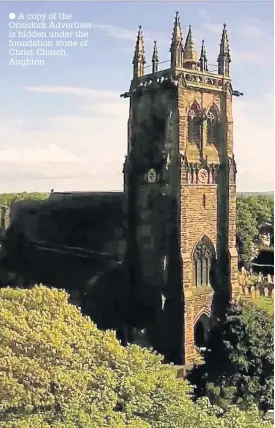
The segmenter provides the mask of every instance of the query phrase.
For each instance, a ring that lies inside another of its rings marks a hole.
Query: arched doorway
[[[200,348],[205,347],[208,339],[208,336],[210,328],[210,317],[203,313],[198,319],[195,323],[194,328],[194,342],[196,347]]]

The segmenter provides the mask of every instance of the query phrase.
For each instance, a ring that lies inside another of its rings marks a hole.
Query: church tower
[[[237,278],[238,258],[236,248],[236,167],[233,150],[232,96],[241,94],[232,90],[230,75],[230,54],[226,25],[223,29],[218,56],[218,64],[216,72],[209,70],[206,45],[203,40],[199,56],[197,54],[191,25],[184,39],[179,16],[176,12],[171,42],[169,68],[159,70],[159,53],[155,42],[152,54],[152,66],[145,67],[144,41],[141,26],[139,30],[133,62],[133,78],[128,92],[121,96],[130,98],[128,129],[128,151],[124,166],[124,184],[128,199],[128,248],[131,255],[130,265],[133,293],[143,309],[140,314],[139,327],[145,330],[147,343],[176,364],[192,365],[196,359],[198,347],[204,344],[212,320],[223,315],[228,302],[237,296],[239,287]]]

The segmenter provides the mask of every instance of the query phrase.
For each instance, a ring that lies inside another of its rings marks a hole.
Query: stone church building
[[[121,95],[129,99],[128,141],[127,154],[123,168],[124,180],[124,192],[82,192],[64,193],[52,192],[48,200],[23,204],[14,209],[0,260],[2,267],[24,277],[24,284],[41,283],[67,289],[87,314],[103,329],[115,329],[124,342],[142,343],[157,350],[175,364],[189,366],[195,361],[198,347],[203,346],[213,320],[224,315],[226,306],[238,294],[239,288],[237,273],[238,259],[236,248],[236,167],[233,150],[232,96],[242,95],[232,89],[230,74],[231,61],[226,27],[223,28],[218,57],[217,72],[210,71],[204,41],[198,57],[190,26],[184,43],[179,17],[177,12],[173,28],[169,68],[161,71],[156,42],[152,53],[151,70],[146,74],[143,34],[139,28],[133,62],[133,76],[129,91]]]
[[[146,75],[143,33],[139,27],[133,61],[133,76],[129,91],[121,96],[129,98],[128,145],[124,168],[124,189],[127,194],[129,227],[129,246],[136,273],[146,290],[148,299],[155,302],[156,318],[146,328],[150,343],[171,361],[189,366],[196,357],[196,346],[202,345],[211,322],[211,315],[221,316],[228,301],[234,299],[239,289],[237,277],[238,261],[236,245],[236,170],[233,147],[232,95],[242,95],[233,90],[230,77],[230,54],[227,31],[224,24],[218,55],[217,73],[209,72],[206,48],[203,40],[199,57],[196,50],[190,26],[184,43],[178,12],[176,13],[170,50],[170,68],[160,71],[157,45],[155,41],[151,62],[152,68]]]

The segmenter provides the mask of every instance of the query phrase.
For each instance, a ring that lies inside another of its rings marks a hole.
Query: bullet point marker
[[[10,13],[9,16],[10,19],[13,20],[16,18],[16,17],[15,13]]]

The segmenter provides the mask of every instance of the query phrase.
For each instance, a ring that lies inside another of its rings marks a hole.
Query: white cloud
[[[10,121],[0,121],[0,143],[0,156],[0,192],[30,190],[49,191],[52,187],[56,190],[122,190],[123,177],[122,170],[127,144],[128,99],[119,99],[119,93],[73,87],[45,87],[29,87],[25,90],[40,93],[43,98],[43,93],[59,94],[69,96],[81,96],[86,110],[85,116],[61,115],[47,119],[47,130],[36,128],[32,131],[29,125],[26,131],[24,127],[26,119],[13,117]],[[271,105],[273,105],[273,92],[265,93],[254,103],[241,98],[234,98],[234,142],[238,173],[238,190],[249,191],[273,190],[273,121]]]
[[[203,9],[199,9],[198,11],[198,15],[201,20],[205,20],[209,21],[210,17],[209,11],[208,13],[207,11]]]
[[[45,93],[56,93],[69,95],[73,95],[89,99],[94,98],[114,99],[118,99],[119,95],[117,92],[106,91],[87,88],[76,87],[58,86],[27,86],[22,89],[32,92]]]
[[[25,190],[29,191],[34,189],[47,191],[52,188],[67,190],[122,190],[122,167],[127,146],[127,125],[128,105],[127,100],[121,99],[119,93],[72,87],[42,87],[27,87],[26,90],[39,93],[42,98],[44,93],[61,94],[61,96],[82,96],[84,106],[87,112],[83,116],[62,115],[45,119],[43,128],[31,127],[36,124],[34,119],[25,127],[27,120],[18,119],[0,120],[0,192]],[[46,114],[50,114],[50,107]],[[36,104],[38,110],[40,104]]]
[[[238,60],[252,62],[256,62],[260,63],[265,64],[269,62],[270,58],[263,57],[261,52],[257,51],[241,50],[230,49],[230,52],[231,56],[234,60],[234,61]]]
[[[266,33],[266,26],[264,22],[253,20],[249,20],[246,22],[241,22],[237,23],[230,27],[230,36],[237,37],[243,37],[248,39],[261,40],[265,39],[271,41],[273,40],[272,36]],[[210,21],[210,17],[208,14],[208,20],[202,24],[203,28],[215,34],[222,34],[223,26],[219,23],[214,23]]]
[[[63,149],[59,147],[54,144],[49,143],[45,147],[41,148],[32,148],[24,147],[20,150],[16,149],[6,149],[0,150],[0,163],[15,163],[21,165],[30,165],[40,163],[44,163],[48,162],[55,163],[64,163],[81,162],[80,158]]]
[[[138,29],[128,29],[115,26],[111,25],[103,24],[92,23],[92,27],[96,30],[103,32],[106,35],[115,39],[133,41],[135,42],[137,38]],[[147,29],[142,28],[144,42],[153,45],[155,39],[156,41],[157,39],[158,45],[167,45],[169,42],[164,34],[156,32],[152,33],[152,32],[145,30]],[[132,50],[134,50],[134,44]]]
[[[111,25],[101,24],[91,23],[92,27],[103,32],[107,35],[114,38],[119,39],[124,39],[132,41],[136,40],[137,36],[137,30],[131,30]]]
[[[222,33],[222,28],[223,28],[221,24],[219,22],[218,24],[214,23],[205,22],[202,26],[204,29],[208,30],[213,33],[221,35]]]
[[[273,173],[273,168],[274,150],[273,145],[274,137],[273,112],[270,107],[273,94],[264,94],[256,103],[250,102],[240,99],[235,99],[233,104],[234,122],[234,143],[237,166],[238,166],[238,188],[242,190],[253,191],[257,191],[272,190],[274,186]]]
[[[271,66],[273,63],[272,54],[273,56],[273,35],[269,33],[264,22],[248,19],[246,23],[238,22],[233,25],[229,25],[227,26],[229,38],[229,45],[232,59],[237,60]],[[212,53],[211,44],[207,44],[207,33],[209,34],[209,38],[213,40],[215,36],[217,43],[217,47],[219,46],[221,38],[223,27],[220,23],[211,22],[211,18],[208,13],[203,19],[202,28],[206,42],[206,46],[210,48],[210,53]]]

